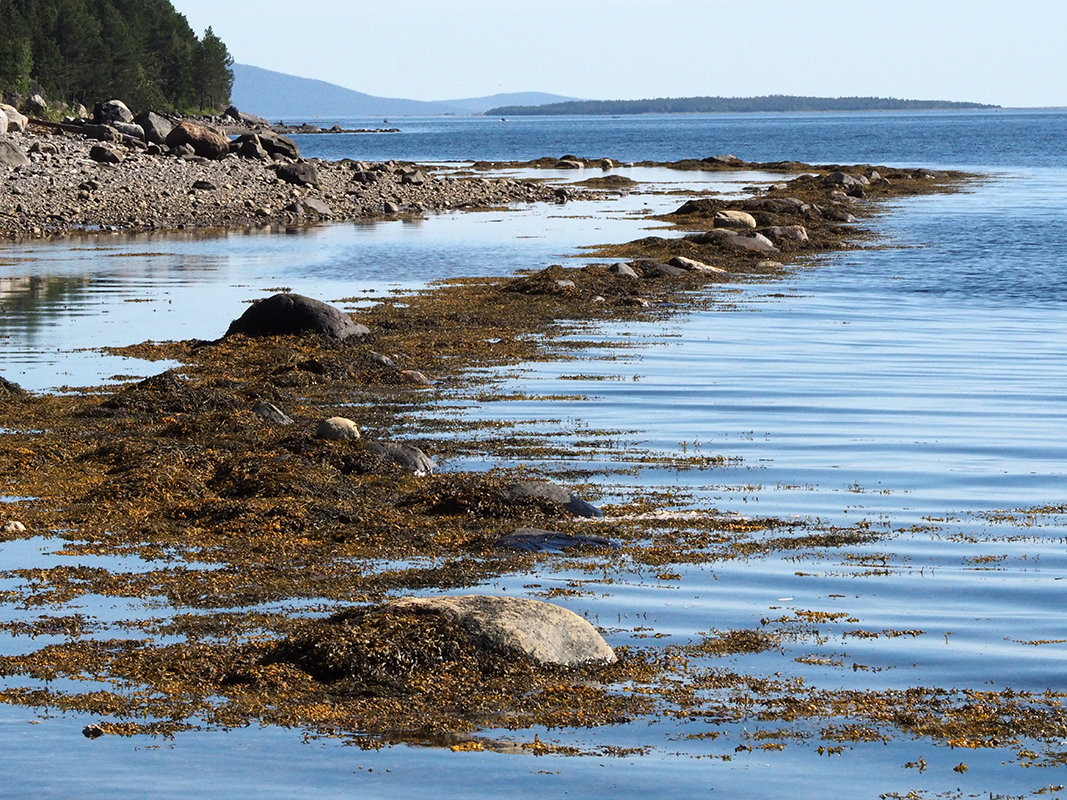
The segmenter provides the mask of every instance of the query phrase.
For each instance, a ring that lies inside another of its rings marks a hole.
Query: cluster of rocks
[[[128,232],[283,225],[497,206],[520,202],[562,202],[558,190],[535,182],[437,174],[412,163],[303,160],[295,141],[270,129],[262,119],[231,109],[230,126],[209,126],[201,121],[179,120],[149,111],[135,116],[120,100],[97,104],[90,119],[51,123],[29,120],[13,109],[4,109],[7,132],[0,139],[0,236],[8,238],[52,236],[82,231],[110,230]],[[224,130],[236,127],[245,131],[231,140]]]

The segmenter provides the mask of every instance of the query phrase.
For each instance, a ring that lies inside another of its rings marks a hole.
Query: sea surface
[[[875,544],[798,562],[790,556],[687,566],[675,581],[628,574],[589,593],[557,600],[607,628],[610,644],[645,643],[642,628],[681,644],[708,630],[752,629],[765,617],[806,611],[849,612],[865,629],[922,629],[923,635],[848,641],[829,625],[823,643],[801,640],[769,653],[726,657],[724,666],[754,674],[795,676],[820,687],[894,690],[916,686],[1067,692],[1067,480],[1067,111],[1008,111],[471,119],[335,120],[347,128],[399,127],[401,132],[300,136],[307,157],[435,161],[520,160],[567,154],[659,161],[732,153],[746,160],[964,168],[984,175],[964,192],[899,200],[864,225],[878,234],[869,247],[817,258],[781,281],[717,287],[717,304],[642,323],[608,323],[580,338],[625,343],[614,349],[591,348],[579,361],[523,365],[499,375],[501,393],[528,399],[478,403],[460,398],[461,414],[517,421],[521,430],[585,438],[590,431],[618,430],[619,451],[577,457],[572,467],[613,470],[602,479],[604,500],[619,500],[658,487],[678,488],[695,507],[845,526],[863,524],[887,535]],[[995,797],[1060,796],[1064,768],[1027,767],[1014,746],[970,751],[899,733],[827,756],[814,741],[789,740],[783,750],[739,750],[759,727],[756,721],[716,739],[690,739],[708,726],[688,720],[651,719],[589,731],[537,730],[540,739],[585,748],[640,747],[642,756],[539,757],[398,747],[369,752],[278,728],[197,732],[166,740],[81,737],[87,718],[0,706],[0,795],[20,798],[225,796],[230,798],[645,797]],[[555,263],[585,263],[581,247],[650,235],[649,213],[676,208],[686,191],[738,192],[775,175],[698,173],[623,167],[643,188],[620,199],[434,216],[422,221],[332,225],[288,234],[236,233],[220,237],[115,237],[0,247],[0,374],[38,392],[147,375],[166,367],[97,355],[91,348],[137,341],[219,336],[247,300],[282,287],[330,300],[361,295],[368,301],[453,276],[510,274]],[[1,569],[65,562],[43,541],[0,545]],[[642,465],[639,453],[726,455],[726,465],[680,471]],[[573,576],[548,570],[479,587],[486,592],[522,593],[529,584],[564,587]],[[144,614],[136,605],[88,597],[70,607],[105,620]],[[0,654],[42,645],[3,635]],[[445,469],[484,469],[508,460],[447,463]],[[0,604],[0,620],[26,612]],[[810,658],[831,653],[847,668]]]

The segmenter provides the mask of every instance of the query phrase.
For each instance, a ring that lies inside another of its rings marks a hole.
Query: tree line
[[[733,98],[715,97],[660,98],[639,100],[585,101],[570,101],[538,106],[503,106],[485,111],[486,116],[647,114],[656,113],[777,112],[975,109],[996,107],[976,103],[947,101],[935,101],[869,97],[845,97],[831,98],[783,95]]]
[[[233,82],[232,59],[223,41],[209,28],[198,38],[185,19],[168,0],[0,0],[0,95],[18,98],[42,89],[48,99],[91,106],[97,101],[118,98],[135,110],[186,111],[220,110],[228,105]]]

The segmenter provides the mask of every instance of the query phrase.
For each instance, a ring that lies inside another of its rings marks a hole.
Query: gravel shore
[[[278,175],[278,163],[229,155],[219,160],[153,155],[141,148],[106,145],[121,157],[120,163],[100,163],[89,154],[102,143],[78,135],[32,127],[25,132],[10,133],[3,139],[27,154],[30,164],[12,167],[0,163],[0,239],[55,237],[92,231],[131,232],[254,227],[418,214],[461,208],[477,209],[524,202],[561,202],[560,190],[535,182],[453,175],[407,163],[326,162],[315,159],[299,163],[313,166],[317,185],[295,184]]]

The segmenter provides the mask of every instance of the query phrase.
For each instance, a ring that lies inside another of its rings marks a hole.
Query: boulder
[[[586,619],[560,606],[528,598],[479,595],[461,595],[430,598],[405,598],[389,604],[395,608],[439,615],[460,625],[488,650],[507,655],[517,655],[542,666],[576,667],[586,665],[615,663],[616,657],[611,647]]]
[[[255,134],[243,134],[236,139],[231,145],[231,151],[241,157],[266,161],[271,157],[263,146],[260,137]]]
[[[121,140],[122,136],[114,127],[104,124],[89,124],[81,127],[82,134],[87,138],[105,142],[117,142]]]
[[[521,528],[500,537],[497,543],[498,548],[526,552],[546,552],[557,553],[569,550],[615,548],[616,544],[604,537],[580,534],[576,535],[533,528]]]
[[[752,215],[744,211],[732,210],[721,210],[716,212],[713,221],[714,228],[747,228],[754,229],[757,225],[756,221]]]
[[[12,534],[25,532],[27,530],[25,525],[18,521],[8,521],[0,525],[0,533],[5,534]]]
[[[231,323],[225,335],[243,334],[247,336],[266,336],[316,333],[328,338],[341,340],[351,337],[362,337],[371,333],[367,327],[353,321],[349,315],[336,308],[325,303],[302,295],[290,293],[281,293],[254,302],[239,318]]]
[[[89,153],[89,157],[94,161],[99,163],[114,164],[122,163],[125,159],[124,155],[112,146],[105,144],[98,144],[91,147]]]
[[[253,413],[262,418],[270,422],[280,425],[291,425],[295,421],[283,411],[275,405],[266,401],[262,401],[253,406]]]
[[[99,124],[112,125],[117,122],[126,123],[132,123],[135,117],[125,103],[120,100],[114,99],[104,102],[99,102],[94,106],[93,115],[93,122]]]
[[[869,185],[869,181],[864,175],[855,176],[839,171],[827,175],[824,180],[829,185],[841,186],[847,188],[860,187]]]
[[[306,162],[295,162],[297,163],[279,164],[277,168],[277,174],[280,179],[286,182],[296,185],[302,185],[319,186],[319,176],[316,168],[313,164]]]
[[[239,123],[252,127],[259,127],[257,126],[269,127],[270,123],[265,119],[252,114],[240,111],[235,106],[231,105],[224,111],[224,116],[229,117]]]
[[[789,197],[765,197],[763,198],[752,198],[745,202],[748,207],[763,209],[779,213],[806,213],[812,206],[797,198]]]
[[[321,421],[315,430],[314,438],[332,441],[340,441],[359,440],[361,436],[358,426],[353,420],[341,417],[334,417]]]
[[[638,274],[630,265],[623,262],[619,262],[608,267],[608,271],[620,277],[624,277],[632,279],[637,279],[641,278]]]
[[[23,115],[13,106],[4,104],[0,104],[0,116],[5,117],[5,121],[0,121],[0,126],[4,125],[6,120],[6,131],[12,131],[21,132],[25,131],[29,123],[29,119]]]
[[[11,167],[27,166],[31,163],[29,158],[21,149],[11,142],[4,140],[0,140],[0,165]]]
[[[436,462],[423,451],[417,447],[397,442],[368,440],[365,444],[367,450],[388,460],[417,475],[425,475],[432,474],[437,466]]]
[[[779,252],[777,247],[766,237],[759,233],[754,232],[746,235],[735,233],[725,229],[716,229],[690,238],[695,241],[702,244],[708,244],[717,242],[736,249],[741,249],[759,253],[775,254]]]
[[[134,122],[142,128],[144,134],[143,138],[148,142],[159,145],[166,145],[168,136],[175,126],[172,121],[154,112],[145,111],[135,117]]]
[[[427,388],[431,387],[435,384],[430,378],[420,371],[416,370],[403,370],[398,373],[401,382],[422,388]]]
[[[520,481],[507,488],[504,492],[504,499],[510,502],[529,500],[541,500],[562,508],[577,517],[598,518],[603,516],[602,512],[596,507],[585,501],[575,497],[565,488],[543,481]]]
[[[579,170],[584,169],[584,163],[574,160],[566,159],[562,159],[556,162],[556,168],[558,169]]]
[[[401,185],[409,185],[422,186],[428,181],[427,176],[420,170],[415,170],[412,172],[404,172],[401,176]]]
[[[10,124],[8,117],[4,114],[0,113],[0,135],[4,135],[8,132]]]
[[[725,274],[727,270],[717,267],[692,259],[681,256],[674,256],[668,265],[688,271],[709,274]]]
[[[268,154],[296,160],[301,157],[299,148],[294,141],[290,138],[270,130],[263,130],[258,132],[261,144]]]
[[[745,165],[745,162],[736,156],[729,154],[711,156],[701,160],[704,163],[733,167],[740,167]]]
[[[311,216],[325,218],[332,217],[334,213],[330,206],[320,199],[313,197],[304,197],[296,199],[286,210],[298,217]]]
[[[22,106],[31,114],[35,116],[42,116],[48,109],[48,102],[39,94],[33,94]]]
[[[777,241],[787,241],[800,243],[809,241],[809,239],[806,228],[800,225],[793,225],[789,226],[775,226],[764,229],[763,233],[771,239]]]
[[[210,159],[217,160],[229,153],[230,141],[226,136],[202,125],[186,120],[173,128],[166,138],[166,144],[173,148],[183,145],[190,145],[198,156]]]
[[[145,131],[140,125],[133,123],[116,122],[111,124],[119,133],[143,141],[147,141]]]

